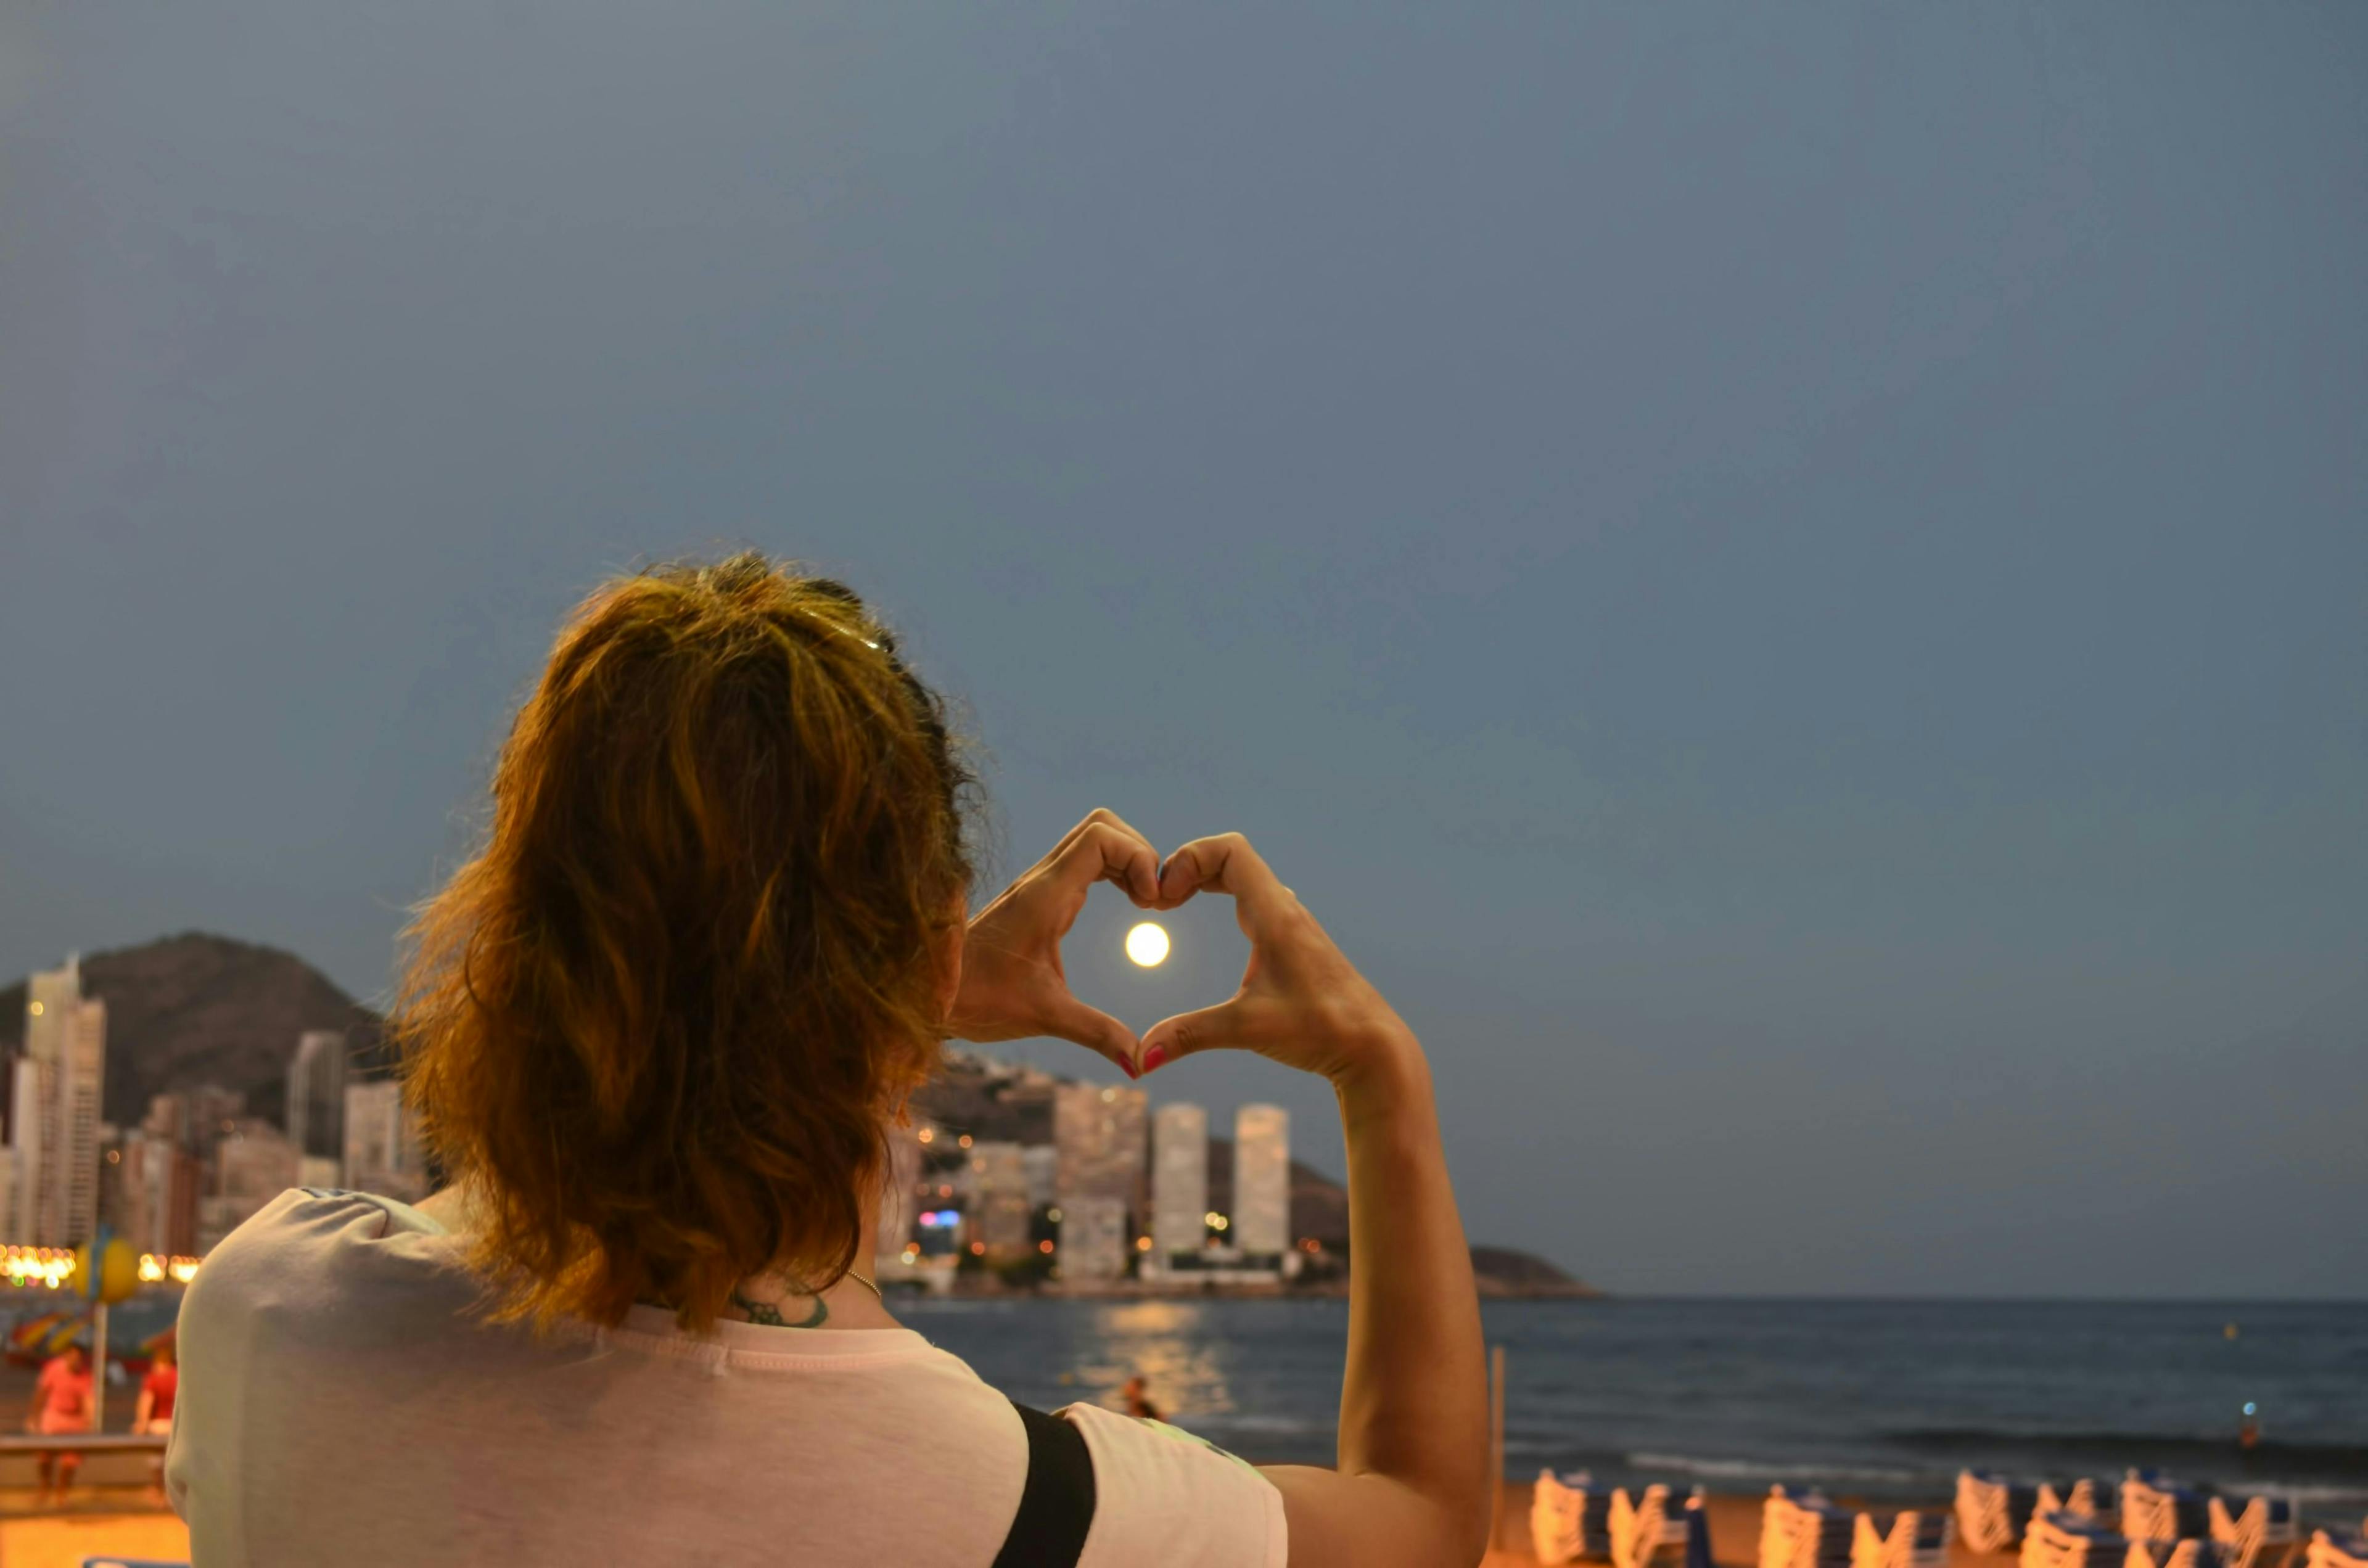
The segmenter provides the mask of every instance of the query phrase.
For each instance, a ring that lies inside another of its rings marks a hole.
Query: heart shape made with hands
[[[1083,1044],[1135,1078],[1180,1056],[1210,1049],[1242,1049],[1342,1085],[1419,1055],[1411,1032],[1241,835],[1225,834],[1192,840],[1161,861],[1146,838],[1108,811],[1096,811],[970,922],[950,1026],[952,1034],[983,1042],[1049,1035]],[[1114,1017],[1084,1004],[1069,990],[1060,949],[1094,882],[1107,881],[1144,910],[1173,910],[1204,891],[1228,895],[1251,949],[1240,984],[1231,999],[1162,1019],[1139,1037]]]
[[[969,922],[962,973],[950,1024],[953,1035],[983,1042],[1051,1035],[1087,1047],[1136,1078],[1164,1059],[1158,1036],[1192,1014],[1177,1015],[1140,1037],[1122,1021],[1079,1000],[1069,989],[1061,948],[1095,882],[1110,882],[1144,912],[1176,909],[1206,887],[1223,892],[1223,882],[1210,881],[1201,846],[1214,841],[1194,841],[1163,861],[1148,839],[1110,812],[1097,809]]]

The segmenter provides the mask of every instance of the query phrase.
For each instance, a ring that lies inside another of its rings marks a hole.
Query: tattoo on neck
[[[766,1326],[808,1329],[820,1327],[827,1322],[829,1314],[826,1305],[819,1295],[813,1298],[813,1311],[804,1320],[794,1324],[789,1323],[779,1311],[777,1304],[755,1301],[735,1286],[729,1296],[730,1303],[741,1311],[750,1323]]]

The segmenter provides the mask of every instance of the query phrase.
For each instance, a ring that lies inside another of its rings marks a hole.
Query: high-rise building
[[[240,1119],[232,1131],[222,1138],[216,1148],[215,1190],[199,1199],[196,1244],[199,1254],[208,1251],[235,1228],[297,1182],[301,1155],[285,1135],[262,1119]]]
[[[146,1230],[139,1239],[139,1250],[169,1256],[196,1255],[198,1207],[202,1187],[202,1170],[193,1156],[176,1144],[148,1139],[138,1175],[143,1189],[142,1206]]]
[[[196,1251],[197,1216],[202,1184],[202,1167],[187,1147],[188,1107],[183,1096],[165,1094],[153,1096],[146,1118],[122,1137],[120,1175],[121,1233],[139,1252],[187,1256]]]
[[[1235,1116],[1233,1204],[1227,1240],[1247,1259],[1278,1258],[1291,1250],[1289,1112],[1274,1105],[1252,1104],[1240,1107]]]
[[[141,1122],[141,1130],[151,1136],[188,1147],[191,1142],[190,1108],[188,1098],[180,1094],[166,1093],[152,1096],[147,1114]]]
[[[183,1142],[210,1169],[220,1140],[234,1131],[240,1119],[246,1115],[245,1097],[240,1093],[210,1083],[191,1091],[186,1096]]]
[[[1164,1265],[1178,1255],[1200,1253],[1207,1234],[1208,1188],[1208,1116],[1201,1107],[1182,1102],[1161,1105],[1153,1117],[1152,1224],[1153,1256]]]
[[[1014,1142],[981,1142],[971,1148],[962,1187],[968,1204],[971,1239],[982,1245],[991,1262],[1018,1257],[1032,1250],[1031,1234],[1032,1206],[1030,1201],[1025,1151]]]
[[[1066,1284],[1093,1286],[1122,1278],[1129,1255],[1127,1210],[1118,1198],[1093,1195],[1064,1197],[1061,1204],[1057,1261],[1061,1280]]]
[[[139,1252],[158,1252],[167,1250],[151,1244],[158,1227],[150,1210],[155,1196],[149,1172],[152,1165],[167,1165],[178,1152],[173,1144],[158,1144],[140,1127],[124,1131],[108,1153],[115,1157],[105,1172],[108,1177],[102,1206],[104,1216],[115,1233]]]
[[[23,1051],[15,1063],[10,1089],[8,1240],[36,1245],[72,1246],[89,1239],[96,1230],[100,1184],[100,1109],[104,1087],[107,1013],[103,1000],[84,996],[77,957],[70,956],[61,970],[37,972],[28,978]]]
[[[1058,1199],[1060,1165],[1058,1147],[1053,1144],[1027,1145],[1023,1150],[1023,1161],[1030,1211],[1054,1204]]]
[[[343,1182],[350,1188],[413,1203],[427,1195],[427,1174],[415,1123],[403,1101],[401,1084],[390,1079],[346,1084],[344,1091],[343,1129]]]
[[[1064,1083],[1056,1088],[1054,1101],[1054,1142],[1059,1153],[1057,1202],[1065,1210],[1077,1197],[1110,1198],[1121,1205],[1123,1224],[1142,1211],[1144,1182],[1146,1094],[1137,1087]]]
[[[288,1073],[286,1119],[288,1139],[300,1153],[302,1185],[336,1187],[342,1183],[344,1147],[343,1129],[347,1056],[346,1036],[340,1031],[314,1030],[301,1033]]]

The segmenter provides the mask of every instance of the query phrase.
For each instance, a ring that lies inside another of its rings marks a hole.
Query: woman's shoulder
[[[290,1188],[266,1205],[210,1250],[186,1290],[180,1318],[185,1335],[194,1329],[200,1337],[209,1320],[219,1314],[313,1313],[361,1297],[391,1304],[403,1299],[404,1287],[434,1296],[448,1312],[452,1298],[474,1294],[474,1287],[451,1266],[459,1255],[442,1228],[404,1203],[374,1195],[334,1189]]]
[[[1095,1520],[1079,1568],[1116,1568],[1120,1564],[1156,1562],[1189,1568],[1249,1565],[1253,1568],[1284,1568],[1289,1553],[1281,1494],[1254,1466],[1167,1422],[1128,1416],[1093,1405],[1076,1404],[1057,1413],[1080,1429],[1092,1460],[1096,1493]]]

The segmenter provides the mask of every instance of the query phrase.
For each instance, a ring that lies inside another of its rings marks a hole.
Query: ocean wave
[[[2368,1481],[2368,1445],[2265,1438],[2248,1449],[2238,1447],[2233,1435],[2204,1436],[2103,1430],[2078,1432],[2021,1431],[1968,1427],[1904,1429],[1883,1434],[1890,1443],[1930,1453],[1986,1459],[2003,1454],[2059,1460],[2076,1467],[2116,1471],[2125,1467],[2202,1468],[2217,1473],[2248,1478],[2293,1477],[2295,1481]]]
[[[1187,1417],[1193,1426],[1256,1433],[1303,1435],[1320,1433],[1330,1436],[1334,1429],[1331,1425],[1313,1423],[1282,1416],[1251,1414],[1194,1414]]]
[[[1710,1458],[1652,1452],[1637,1452],[1625,1455],[1628,1464],[1641,1471],[1668,1471],[1715,1479],[1862,1481],[1905,1483],[1927,1479],[1930,1472],[1902,1468],[1830,1463],[1784,1463],[1741,1459]]]

